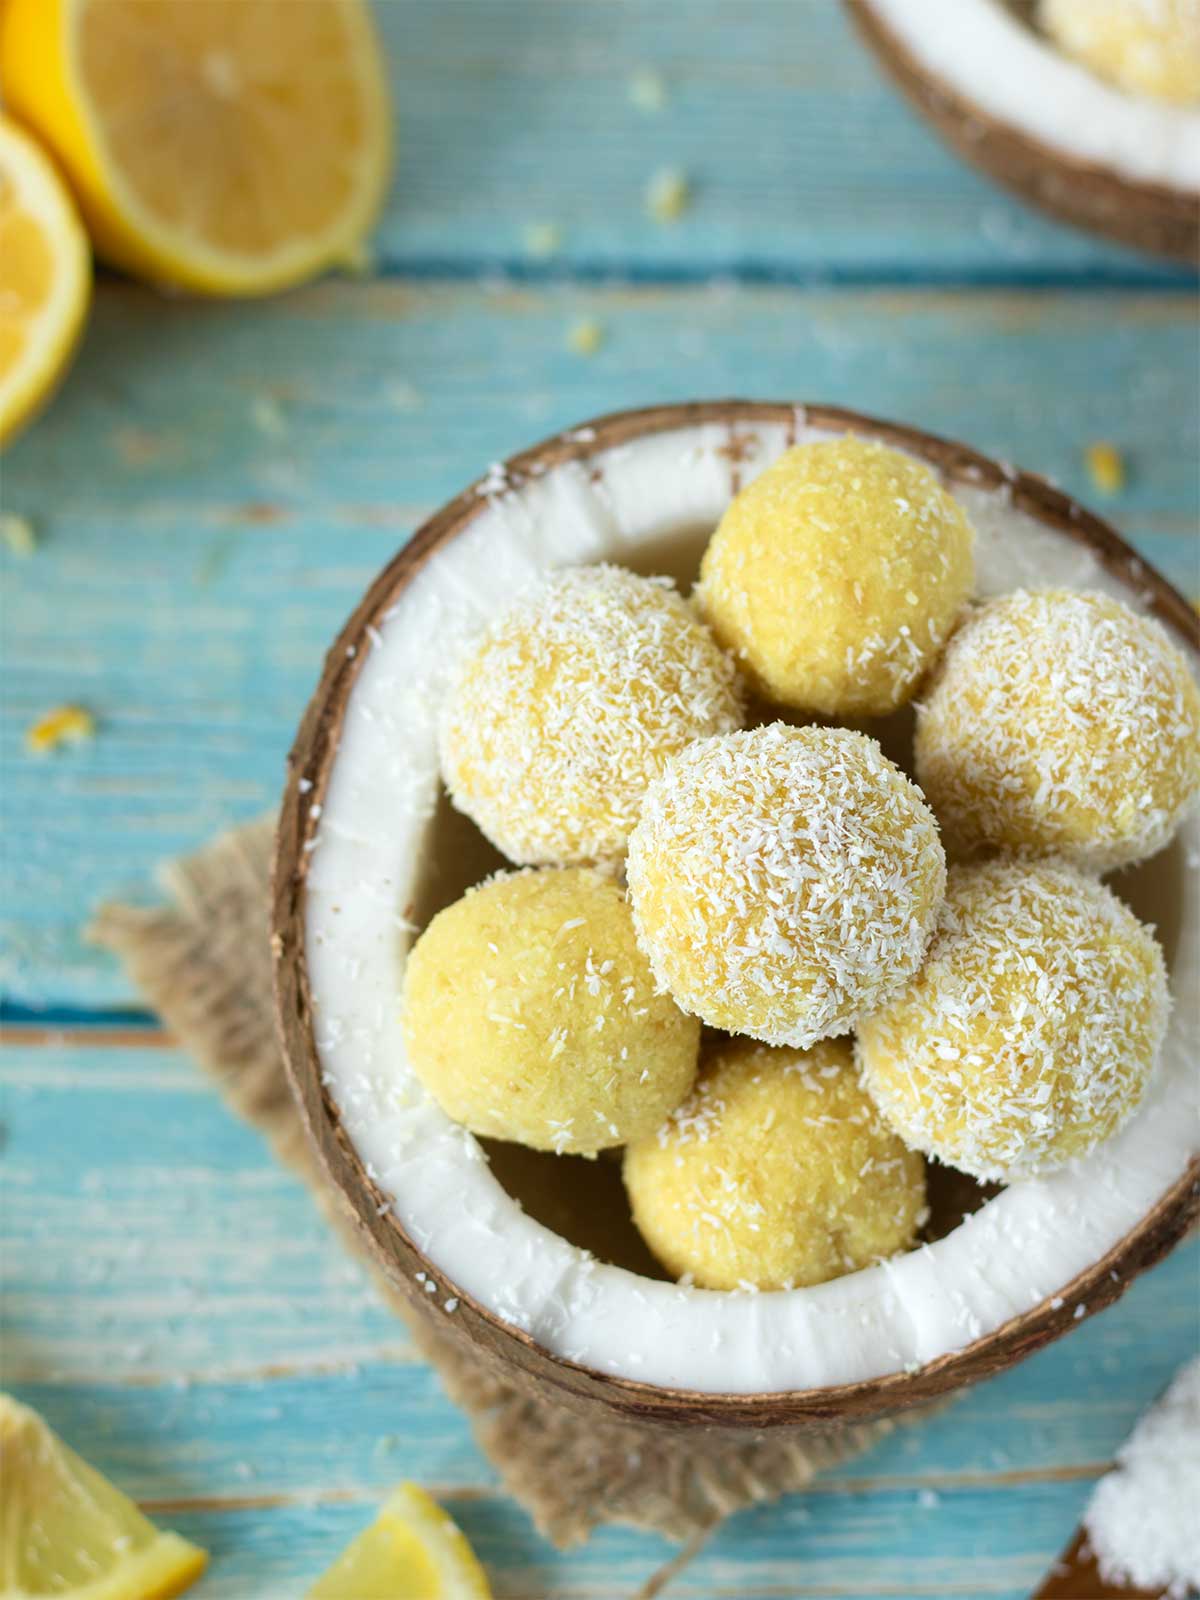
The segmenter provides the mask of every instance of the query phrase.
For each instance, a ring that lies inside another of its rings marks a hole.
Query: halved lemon
[[[0,1394],[0,1598],[18,1600],[52,1596],[59,1600],[166,1600],[183,1592],[207,1565],[207,1553],[178,1536],[158,1531],[125,1495],[66,1446],[32,1410]]]
[[[335,264],[358,262],[385,190],[390,163],[390,119],[382,62],[366,0],[8,0],[0,17],[0,84],[7,104],[47,142],[75,188],[98,254],[123,269],[161,283],[212,294],[253,295],[286,287]]]
[[[390,1495],[375,1520],[343,1553],[308,1592],[307,1600],[491,1600],[491,1591],[483,1570],[465,1538],[450,1517],[418,1486],[405,1482]]]
[[[29,136],[7,118],[0,115],[0,445],[45,402],[68,363],[82,329],[90,294],[90,254],[87,239],[71,197],[50,160]]]

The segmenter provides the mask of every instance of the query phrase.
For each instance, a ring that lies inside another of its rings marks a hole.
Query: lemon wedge
[[[307,1593],[306,1600],[491,1600],[491,1591],[483,1570],[462,1533],[447,1514],[418,1486],[405,1482],[392,1493],[373,1522],[346,1549]]]
[[[130,1499],[74,1453],[47,1426],[35,1412],[0,1393],[0,1600],[23,1600],[52,1596],[57,1600],[168,1600],[188,1587],[207,1566],[207,1553],[174,1534],[160,1532],[144,1517]]]
[[[4,443],[47,399],[68,363],[82,329],[90,295],[91,270],[88,242],[72,199],[50,160],[29,136],[8,118],[0,115],[0,444]]]
[[[292,285],[329,266],[357,263],[386,186],[390,161],[390,120],[382,60],[365,0],[12,0],[7,0],[0,23],[0,87],[7,105],[39,134],[61,163],[79,199],[97,253],[112,264],[153,281],[214,295],[255,295]]]

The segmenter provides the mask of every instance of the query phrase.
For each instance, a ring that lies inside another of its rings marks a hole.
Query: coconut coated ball
[[[564,864],[616,860],[623,855],[647,787],[669,758],[694,739],[743,725],[743,702],[736,668],[683,598],[665,580],[647,579],[611,565],[555,571],[502,615],[470,650],[439,728],[442,773],[454,804],[474,820],[496,847],[515,862]]]
[[[696,742],[672,761],[648,792],[640,821],[631,838],[627,872],[638,937],[657,978],[683,1009],[727,1031],[803,1050],[823,1037],[848,1032],[861,1012],[875,1008],[914,973],[931,934],[944,887],[945,865],[936,823],[919,792],[870,737],[845,729],[775,725]]]
[[[1168,842],[1200,787],[1200,697],[1187,663],[1160,625],[1105,595],[1058,590],[1019,591],[984,605],[957,632],[918,711],[915,751],[917,773],[953,852],[963,856],[986,847],[1016,853],[1063,856],[1088,869],[1102,871],[1152,855]]]
[[[1041,0],[1040,24],[1062,51],[1123,90],[1183,105],[1200,102],[1200,0]]]
[[[479,1135],[547,1150],[591,1154],[654,1130],[689,1091],[697,1069],[700,1027],[657,988],[637,943],[626,898],[612,877],[583,867],[498,874],[437,915],[411,950],[405,970],[402,1019],[409,1060],[418,1077],[446,1114]]]
[[[999,862],[952,868],[938,928],[924,964],[909,986],[858,1026],[858,1053],[864,1084],[890,1125],[907,1144],[984,1180],[1008,1181],[1050,1171],[1107,1139],[1138,1106],[1159,1054],[1169,1011],[1163,956],[1152,934],[1107,887],[1063,864]]]
[[[889,1130],[859,1084],[848,1041],[823,1041],[808,1052],[772,1048],[746,1040],[728,1040],[708,1055],[692,1093],[658,1131],[628,1146],[624,1161],[624,1178],[636,1224],[654,1254],[676,1277],[688,1273],[702,1287],[777,1289],[816,1284],[876,1262],[910,1246],[926,1214],[923,1161]]]
[[[761,696],[784,705],[832,717],[886,714],[908,700],[948,637],[973,584],[973,534],[963,511],[923,462],[879,444],[849,435],[834,441],[795,446],[738,494],[728,508],[705,553],[695,599],[721,643],[736,654]]]

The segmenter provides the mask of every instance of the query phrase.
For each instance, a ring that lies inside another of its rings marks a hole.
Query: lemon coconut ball
[[[884,714],[907,702],[951,631],[973,584],[973,534],[963,511],[926,465],[891,448],[850,435],[836,441],[796,445],[734,498],[706,549],[695,599],[721,643],[736,654],[760,695],[779,704],[833,717]]]
[[[635,937],[629,906],[615,879],[590,868],[562,868],[508,873],[492,878],[437,915],[415,944],[405,968],[402,1019],[409,1060],[418,1077],[446,1114],[478,1135],[517,1142],[537,1149],[590,1154],[652,1131],[687,1094],[697,1071],[700,1027],[657,988]]]
[[[1043,28],[1065,53],[1124,90],[1183,105],[1200,102],[1200,0],[1041,0],[1040,19]]]
[[[658,1132],[628,1146],[623,1173],[636,1224],[652,1251],[674,1276],[688,1274],[702,1287],[776,1289],[815,1284],[864,1267],[910,1246],[926,1214],[923,1160],[890,1131],[859,1084],[848,1040],[824,1041],[807,1052],[773,1048],[746,1040],[730,1040],[717,1047],[705,1062],[693,1092]]]
[[[935,924],[946,868],[935,820],[916,788],[866,735],[848,730],[776,724],[696,742],[673,760],[649,791],[631,842],[627,868],[638,938],[660,983],[685,1010],[724,1030],[803,1050],[825,1036],[849,1032],[859,1014],[877,1006],[915,972]]]
[[[1048,1172],[1106,1140],[1138,1107],[1165,1035],[1169,1003],[1163,956],[1152,934],[1106,886],[1064,864],[1000,862],[952,868],[939,925],[925,962],[910,986],[858,1026],[858,1053],[865,1087],[905,1143],[983,1180],[1007,1181]]]
[[[647,786],[671,757],[694,739],[743,725],[743,701],[735,666],[682,597],[663,579],[648,579],[613,566],[603,565],[553,572],[490,626],[466,658],[440,725],[440,766],[452,799],[505,855],[515,862],[564,864],[616,860],[623,855]]]
[[[1043,590],[1017,592],[983,605],[955,636],[918,712],[915,746],[916,771],[953,851],[963,856],[981,848],[1068,858],[1086,869],[1102,871],[1152,855],[1168,842],[1200,787],[1200,697],[1186,661],[1158,623],[1101,594]]]

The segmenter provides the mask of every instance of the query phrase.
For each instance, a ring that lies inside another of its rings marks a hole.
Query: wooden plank
[[[10,1383],[39,1376],[74,1383],[105,1380],[163,1383],[193,1375],[265,1375],[292,1370],[348,1369],[364,1358],[392,1363],[413,1359],[404,1329],[380,1304],[366,1274],[331,1238],[299,1181],[270,1159],[259,1137],[228,1111],[183,1053],[142,1049],[91,1051],[11,1048],[3,1063],[3,1192],[5,1368]]]
[[[239,1458],[255,1459],[259,1405],[282,1408],[279,1432],[263,1443],[262,1487],[294,1494],[330,1487],[382,1430],[418,1437],[438,1404],[457,1429],[456,1453],[436,1469],[440,1481],[480,1482],[461,1418],[437,1398],[427,1372],[413,1366],[403,1328],[379,1302],[370,1281],[336,1244],[299,1183],[272,1161],[259,1138],[225,1109],[215,1091],[180,1051],[103,1050],[9,1050],[3,1061],[4,1184],[0,1223],[6,1274],[5,1375],[66,1426],[66,1408],[79,1402],[99,1419],[85,1428],[87,1447],[107,1436],[110,1417],[123,1410],[136,1438],[165,1428],[171,1441],[208,1436],[223,1477]],[[956,1481],[1093,1467],[1104,1462],[1189,1351],[1195,1334],[1194,1290],[1199,1242],[1173,1256],[1112,1309],[1021,1368],[976,1391],[921,1431],[899,1433],[879,1446],[869,1466],[852,1462],[830,1476],[846,1490],[864,1479],[922,1485],[935,1473]],[[289,1432],[294,1421],[320,1442],[318,1457],[296,1451]],[[336,1413],[344,1420],[333,1440],[315,1418]],[[387,1469],[353,1481],[372,1490],[387,1480]]]
[[[101,896],[144,893],[153,863],[271,805],[280,783],[282,758],[326,644],[370,577],[428,509],[510,450],[598,411],[685,394],[740,392],[842,401],[949,432],[1090,494],[1080,454],[1088,441],[1110,437],[1129,453],[1132,480],[1112,513],[1149,558],[1185,587],[1200,588],[1196,567],[1194,304],[1188,295],[881,292],[550,287],[502,290],[391,283],[322,286],[260,306],[178,305],[127,285],[104,285],[80,363],[54,409],[5,459],[5,508],[31,516],[44,542],[30,561],[6,555],[2,749],[9,839],[0,993],[19,1003],[113,1004],[132,998],[120,973],[80,938],[89,909]],[[41,761],[23,752],[23,729],[60,701],[84,701],[100,719],[94,743]],[[609,341],[592,361],[565,349],[564,331],[582,314],[599,316]]]
[[[7,1271],[4,1381],[163,1519],[214,1549],[214,1567],[199,1597],[287,1594],[328,1561],[396,1478],[414,1475],[442,1491],[493,1569],[498,1595],[630,1597],[669,1552],[661,1540],[606,1530],[585,1551],[557,1557],[535,1538],[475,1450],[465,1418],[443,1398],[430,1370],[409,1360],[403,1333],[332,1239],[299,1185],[275,1167],[258,1138],[224,1111],[214,1091],[181,1053],[147,1046],[105,1049],[46,1046],[9,1049],[3,1063],[4,1162],[0,1244]],[[1113,1309],[1036,1358],[830,1475],[817,1493],[737,1518],[670,1590],[682,1596],[1012,1596],[1025,1593],[1076,1521],[1093,1478],[1194,1341],[1193,1287],[1200,1251],[1194,1243],[1143,1280]]]
[[[868,1502],[834,1496],[751,1510],[732,1519],[665,1592],[668,1600],[993,1600],[1025,1600],[1042,1570],[1042,1544],[1073,1515],[1082,1498],[1073,1486],[1060,1486],[1052,1493],[993,1495],[966,1491],[927,1511],[913,1493],[874,1496]],[[537,1537],[524,1516],[509,1500],[449,1498],[446,1502],[487,1568],[498,1600],[636,1600],[650,1576],[674,1554],[666,1541],[631,1530],[605,1528],[583,1548],[557,1553]],[[211,1573],[192,1593],[197,1600],[241,1600],[296,1595],[370,1519],[371,1508],[355,1503],[173,1514],[169,1524],[213,1551]]]
[[[190,1350],[172,1340],[157,1347],[155,1364],[122,1374],[119,1365],[100,1367],[89,1353],[39,1350],[20,1371],[21,1348],[6,1360],[6,1382],[140,1499],[183,1503],[218,1498],[229,1502],[374,1501],[414,1458],[424,1479],[449,1492],[492,1491],[497,1479],[473,1445],[467,1421],[442,1395],[433,1372],[414,1361],[389,1359],[404,1333],[381,1309],[379,1341],[353,1362],[337,1366],[337,1347],[291,1359],[285,1330],[277,1364],[259,1369],[189,1367]],[[1195,1319],[1190,1297],[1200,1259],[1200,1246],[1180,1251],[1113,1309],[1022,1366],[958,1398],[955,1404],[914,1428],[898,1429],[871,1452],[828,1472],[813,1492],[854,1497],[882,1492],[931,1496],[978,1490],[996,1493],[1067,1483],[1089,1484],[1103,1471],[1142,1410],[1159,1394],[1194,1344]],[[211,1272],[212,1294],[226,1301],[228,1322],[255,1343],[254,1315],[237,1292],[240,1271]],[[120,1265],[105,1288],[106,1303],[128,1296],[145,1302],[145,1267],[142,1261]],[[286,1301],[293,1294],[287,1262],[267,1268],[264,1284]],[[299,1240],[318,1263],[327,1241],[316,1218]],[[42,1269],[36,1286],[54,1300],[62,1263]],[[83,1328],[102,1302],[94,1293],[88,1306],[63,1308]],[[158,1281],[170,1290],[171,1272],[160,1268]],[[9,1314],[20,1331],[21,1300]],[[169,1472],[187,1465],[187,1475],[177,1483]],[[177,1249],[186,1229],[173,1229]]]
[[[397,178],[376,246],[384,270],[406,272],[503,270],[689,279],[716,274],[808,280],[1041,282],[1052,279],[1164,280],[1168,269],[1063,227],[1022,207],[957,161],[899,100],[857,42],[836,0],[673,0],[669,7],[608,0],[385,0],[377,5],[387,46],[399,127]],[[664,227],[645,216],[642,194],[651,175],[663,165],[678,166],[694,183],[694,205],[680,222]],[[565,235],[557,261],[529,261],[522,237],[527,225],[543,221],[558,224]],[[638,69],[658,71],[667,90],[664,109],[649,116],[630,102],[630,78]]]

